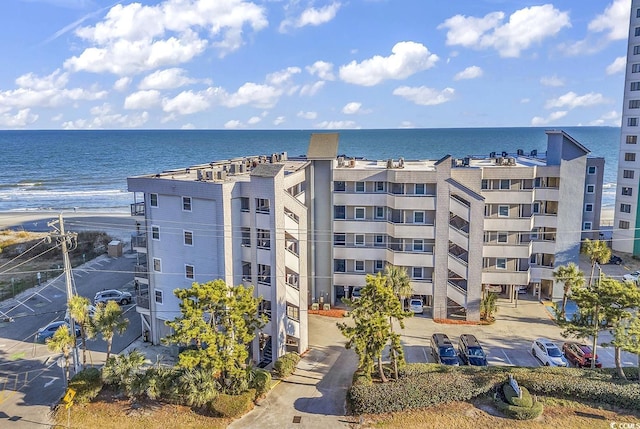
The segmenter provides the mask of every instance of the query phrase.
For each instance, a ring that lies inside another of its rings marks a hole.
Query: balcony
[[[146,281],[148,281],[149,276],[148,267],[146,264],[138,264],[134,265],[134,278],[138,279],[142,279]]]
[[[143,309],[149,310],[150,306],[148,290],[144,291],[140,291],[136,296],[136,306]]]
[[[146,252],[147,242],[147,234],[145,233],[133,233],[131,236],[131,241],[132,247],[135,251],[140,252]]]
[[[130,204],[131,214],[131,216],[144,216],[145,214],[145,206],[144,202],[138,202]]]

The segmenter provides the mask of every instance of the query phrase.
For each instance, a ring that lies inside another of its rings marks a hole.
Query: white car
[[[626,274],[623,275],[623,280],[632,282],[637,283],[640,276],[640,271],[634,271],[634,272]]]
[[[114,301],[121,305],[126,305],[132,302],[132,296],[129,292],[125,292],[113,289],[108,290],[104,290],[97,293],[94,298],[94,304],[97,305],[100,303],[105,303],[105,304],[109,301]]]
[[[96,310],[96,307],[90,304],[87,306],[88,313],[90,318],[93,318],[94,315]],[[69,310],[67,309],[65,313],[64,320],[68,323],[70,319]]]
[[[568,365],[567,361],[563,355],[561,349],[556,344],[549,340],[544,338],[539,338],[533,341],[531,351],[534,357],[536,357],[543,365],[548,366],[567,367]]]
[[[415,314],[423,314],[424,310],[423,303],[421,299],[411,299],[409,305],[409,310]]]

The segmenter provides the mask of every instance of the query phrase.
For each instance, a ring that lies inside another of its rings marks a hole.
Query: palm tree
[[[134,377],[140,370],[144,364],[146,359],[145,355],[139,351],[134,349],[129,353],[109,358],[106,362],[102,372],[102,376],[106,383],[122,388],[130,394],[132,391],[132,384]]]
[[[83,357],[82,362],[83,369],[86,367],[86,340],[94,337],[93,331],[90,327],[91,317],[89,310],[90,302],[88,298],[77,295],[75,295],[70,298],[68,303],[69,315],[79,327],[81,336]]]
[[[497,312],[497,299],[498,295],[496,293],[488,292],[481,300],[480,307],[481,315],[483,315],[484,320],[490,321],[493,317],[493,313]]]
[[[611,250],[605,242],[601,240],[595,240],[585,239],[582,248],[581,252],[589,257],[591,264],[591,274],[589,280],[588,286],[591,287],[596,263],[600,264],[604,264],[610,261],[611,255]]]
[[[65,361],[65,371],[67,385],[70,379],[70,357],[75,341],[75,336],[71,334],[70,327],[64,324],[58,328],[52,337],[47,339],[47,348],[53,352],[60,352],[63,354]]]
[[[211,376],[209,372],[201,368],[186,369],[180,376],[178,380],[181,392],[189,406],[201,407],[216,397],[218,393],[218,388],[216,380]]]
[[[406,268],[388,264],[385,268],[385,276],[388,284],[399,298],[402,305],[403,311],[405,307],[405,299],[413,294],[413,290],[411,284]]]
[[[576,264],[570,263],[565,266],[560,266],[553,272],[553,276],[556,281],[563,282],[564,286],[562,302],[562,306],[560,314],[560,319],[564,321],[567,301],[572,289],[578,287],[583,287],[585,283],[584,275]]]
[[[120,335],[124,333],[128,325],[128,320],[122,317],[123,313],[119,305],[114,301],[108,301],[106,305],[101,303],[97,306],[93,320],[93,326],[96,332],[100,333],[102,337],[107,343],[107,348],[106,361],[109,360],[112,344],[113,337],[116,332]]]

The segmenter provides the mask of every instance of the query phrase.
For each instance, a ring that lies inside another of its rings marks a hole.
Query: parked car
[[[463,363],[474,366],[487,366],[488,364],[485,352],[475,336],[471,334],[464,334],[459,337],[458,348],[460,357]]]
[[[607,263],[608,264],[612,264],[619,265],[623,263],[622,258],[618,257],[620,256],[612,255]]]
[[[628,273],[623,275],[623,280],[632,282],[637,283],[640,276],[640,271],[633,271],[635,272]]]
[[[567,360],[572,364],[580,368],[590,368],[593,356],[591,347],[585,344],[574,342],[565,342],[562,347],[562,350]],[[601,368],[602,364],[599,360],[597,354],[596,357],[595,368]]]
[[[356,301],[360,299],[361,297],[361,288],[354,288],[352,293],[351,298],[352,301]]]
[[[502,293],[502,285],[496,285],[490,284],[486,286],[486,291],[488,292],[500,294]]]
[[[95,314],[96,308],[95,306],[89,304],[87,307],[88,313],[90,318],[93,318],[94,314]],[[67,322],[71,321],[70,320],[69,310],[67,309],[65,313],[64,320]]]
[[[43,327],[38,330],[35,337],[36,341],[44,343],[47,339],[52,337],[57,330],[62,326],[66,326],[70,330],[70,325],[64,321],[55,321]],[[80,337],[81,333],[80,332],[80,328],[76,326],[76,337]]]
[[[411,299],[409,305],[409,310],[415,314],[423,314],[424,310],[423,303],[421,299]]]
[[[458,356],[448,336],[442,333],[434,333],[431,338],[431,351],[436,363],[458,366],[459,362]]]
[[[129,304],[132,300],[132,295],[128,292],[112,289],[110,290],[104,290],[97,293],[94,298],[94,304],[97,305],[100,303],[105,303],[105,304],[109,301],[114,301],[121,305],[125,305]]]
[[[539,338],[533,341],[531,351],[534,357],[536,357],[544,366],[552,366],[567,367],[568,365],[567,361],[556,344],[549,340],[544,338]]]
[[[528,290],[528,286],[526,285],[518,285],[517,287],[516,285],[517,293],[520,294],[526,294]]]

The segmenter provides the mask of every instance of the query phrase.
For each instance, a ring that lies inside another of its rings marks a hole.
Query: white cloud
[[[244,126],[242,122],[238,120],[229,120],[224,124],[224,128],[227,129],[236,129],[243,128]]]
[[[164,112],[169,113],[174,113],[182,115],[186,115],[196,113],[207,109],[210,105],[205,93],[199,92],[195,93],[191,91],[184,91],[173,98],[164,98],[162,101],[162,107]]]
[[[591,92],[580,96],[571,91],[557,98],[546,100],[545,108],[549,109],[554,108],[564,108],[573,109],[577,107],[588,107],[603,104],[610,103],[610,100],[606,99],[602,94]]]
[[[334,19],[341,5],[340,3],[336,2],[321,8],[310,7],[306,9],[296,18],[289,18],[282,21],[279,28],[279,32],[286,32],[290,27],[297,28],[305,27],[309,25],[314,26],[318,26],[328,22]]]
[[[147,112],[143,112],[132,115],[124,115],[117,113],[112,113],[110,109],[103,109],[102,114],[89,119],[79,119],[71,121],[67,121],[62,124],[62,128],[67,130],[80,129],[93,129],[118,128],[138,128],[145,124],[148,120],[149,116]]]
[[[170,69],[158,70],[144,77],[138,86],[141,89],[172,89],[187,85],[196,82],[196,80],[185,76],[186,70],[179,68],[168,68]]]
[[[531,100],[528,98],[524,98],[520,100],[520,103],[525,104],[529,103]]]
[[[310,66],[306,66],[305,68],[309,74],[313,75],[317,75],[319,79],[325,80],[332,81],[336,79],[333,73],[333,64],[328,62],[321,61],[317,61]]]
[[[247,26],[258,32],[268,25],[265,8],[243,0],[166,0],[154,5],[143,5],[136,3],[125,5],[118,4],[112,7],[102,20],[93,26],[79,27],[74,33],[89,44],[83,52],[66,60],[65,68],[73,71],[108,72],[120,75],[128,75],[160,67],[186,63],[201,53],[210,45],[218,49],[221,56],[237,49],[243,44],[243,36],[248,33]],[[206,37],[201,39],[200,32]]]
[[[285,117],[283,116],[278,116],[273,122],[273,124],[277,126],[283,124],[285,121]]]
[[[617,57],[613,62],[606,67],[606,71],[607,75],[617,74],[618,73],[624,72],[626,67],[627,62],[626,60],[626,56],[620,56],[622,57]]]
[[[313,120],[317,118],[317,112],[310,111],[308,112],[300,111],[297,113],[297,117],[299,117],[305,119]]]
[[[269,74],[266,78],[266,82],[271,85],[278,86],[284,86],[290,84],[292,79],[294,75],[301,73],[301,69],[298,67],[288,67],[288,68]]]
[[[131,110],[144,110],[156,107],[160,105],[161,101],[160,92],[156,90],[145,90],[143,91],[138,91],[131,94],[126,97],[124,103],[124,108]]]
[[[424,106],[441,104],[451,100],[455,94],[455,90],[452,88],[446,88],[441,91],[431,88],[425,86],[415,87],[402,86],[397,88],[393,92],[394,95],[400,96],[418,105],[426,105]]]
[[[519,57],[521,52],[535,43],[541,43],[544,39],[554,36],[565,27],[571,27],[568,12],[563,12],[557,9],[550,4],[528,7],[516,11],[510,15],[508,22],[503,23],[505,15],[503,12],[492,12],[480,18],[457,15],[446,20],[437,29],[447,29],[447,45],[459,45],[475,49],[482,49],[493,48],[503,57]]]
[[[254,125],[260,122],[261,122],[262,118],[258,116],[254,116],[250,118],[249,119],[247,122],[249,125]]]
[[[299,92],[301,96],[311,96],[315,95],[318,91],[324,87],[325,83],[325,81],[317,81],[316,83],[303,85],[300,89],[300,92]]]
[[[392,53],[389,57],[384,57],[377,55],[360,63],[353,61],[346,65],[340,67],[339,74],[341,79],[349,83],[365,86],[373,86],[378,84],[385,80],[389,79],[402,80],[416,73],[433,67],[438,60],[438,56],[430,53],[428,49],[422,44],[408,41],[409,42],[399,42],[392,49]]]
[[[356,129],[361,128],[353,121],[324,121],[315,125],[316,128],[321,129]]]
[[[416,126],[410,121],[402,121],[400,125],[400,128],[413,128]]]
[[[595,126],[604,126],[608,125],[613,126],[621,126],[621,115],[614,110],[614,111],[607,112],[599,118],[588,123],[588,125]]]
[[[40,116],[36,114],[32,114],[30,108],[26,108],[20,110],[14,114],[4,113],[0,115],[0,126],[7,128],[22,128],[37,121]]]
[[[276,104],[283,92],[283,90],[269,85],[265,85],[248,82],[240,87],[235,93],[226,95],[221,103],[228,107],[237,107],[243,105],[250,105],[254,107],[266,109],[272,108]]]
[[[532,117],[531,124],[533,126],[538,126],[547,124],[554,121],[562,118],[567,115],[568,111],[555,111],[557,112],[553,112],[546,118],[541,117],[537,116],[533,118]]]
[[[362,103],[358,102],[351,102],[349,103],[348,103],[343,107],[342,112],[345,114],[354,114],[359,113],[360,110],[362,106]]]
[[[552,87],[560,87],[565,85],[565,84],[564,80],[555,75],[551,76],[545,76],[541,77],[540,82],[542,85]]]
[[[113,86],[113,89],[117,91],[122,92],[126,90],[129,86],[132,80],[130,77],[122,77],[118,79],[117,79]]]
[[[593,32],[605,32],[607,40],[625,40],[628,36],[628,29],[630,8],[631,0],[614,0],[604,11],[590,22],[588,26],[588,29]]]
[[[454,76],[454,80],[458,80],[473,79],[480,77],[483,75],[483,71],[480,67],[476,66],[471,66],[458,73]]]
[[[184,130],[191,130],[196,129],[195,125],[191,123],[187,123],[183,125],[180,128]]]
[[[58,69],[48,75],[43,77],[39,77],[33,73],[28,73],[18,77],[15,81],[16,85],[20,87],[38,91],[43,91],[53,89],[62,89],[67,85],[69,78],[69,74]]]

